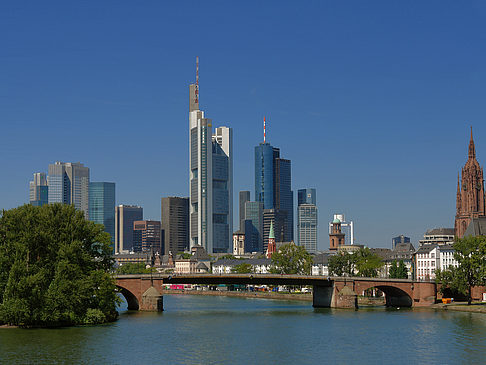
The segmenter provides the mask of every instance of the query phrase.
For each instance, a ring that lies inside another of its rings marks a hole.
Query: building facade
[[[148,252],[156,254],[156,253],[160,254],[163,249],[161,243],[161,221],[145,220],[139,220],[133,222],[133,232],[134,230],[133,240],[134,252]]]
[[[48,204],[48,184],[46,174],[39,172],[34,174],[33,180],[29,182],[29,203],[34,206],[40,206]]]
[[[394,250],[397,245],[401,243],[409,243],[411,242],[409,237],[403,236],[405,235],[402,235],[392,238],[392,250]]]
[[[426,245],[434,244],[441,245],[450,243],[454,242],[455,235],[454,234],[455,231],[454,228],[436,228],[425,231],[427,232],[424,235],[422,240],[419,240],[419,247]]]
[[[263,202],[253,202],[249,201],[245,203],[245,231],[245,252],[263,252],[264,248],[263,239]]]
[[[119,205],[115,207],[115,254],[122,253],[135,252],[134,247],[134,236],[133,223],[136,221],[143,220],[143,208],[139,206],[123,205]]]
[[[246,202],[250,201],[250,191],[240,191],[239,194],[239,219],[240,223],[239,230],[244,232],[245,226],[244,228],[245,223],[244,222],[246,218],[245,217],[245,206]]]
[[[227,127],[216,128],[214,136],[212,132],[212,120],[204,117],[204,111],[199,109],[199,88],[197,75],[196,83],[190,85],[189,110],[189,175],[190,197],[190,246],[202,245],[210,253],[229,252],[232,243],[233,221],[233,194],[232,129]]]
[[[330,249],[331,251],[335,251],[339,249],[340,247],[345,245],[345,235],[341,230],[341,221],[337,218],[335,218],[332,223],[331,228],[331,232],[329,233],[330,243]]]
[[[105,229],[105,232],[109,233],[113,244],[115,240],[115,183],[109,182],[91,182],[89,186],[89,219],[96,223],[104,225]]]
[[[472,219],[475,219],[486,216],[485,205],[485,196],[484,187],[483,170],[480,166],[476,158],[475,148],[471,127],[471,134],[468,152],[468,159],[462,170],[462,175],[458,177],[456,200],[455,235],[460,238],[462,238]]]
[[[90,170],[81,163],[72,163],[56,162],[53,164],[49,164],[48,175],[48,200],[49,204],[54,203],[72,204],[76,209],[81,211],[85,214],[85,218],[89,220],[89,192]]]
[[[299,245],[304,247],[309,253],[317,253],[317,233],[318,215],[316,203],[316,189],[299,189],[298,192],[297,224],[298,238]]]
[[[165,197],[161,199],[161,217],[162,239],[162,245],[164,248],[164,254],[168,255],[170,251],[174,255],[179,252],[183,252],[189,249],[189,199],[181,197]]]

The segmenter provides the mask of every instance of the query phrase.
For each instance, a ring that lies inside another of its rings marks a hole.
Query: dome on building
[[[341,223],[341,221],[337,218],[335,218],[332,223],[334,224]]]

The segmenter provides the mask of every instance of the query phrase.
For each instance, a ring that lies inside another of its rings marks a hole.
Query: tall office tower
[[[291,161],[289,160],[280,158],[280,149],[272,146],[264,140],[264,142],[255,147],[255,197],[256,201],[264,202],[264,209],[275,209],[279,215],[284,215],[284,241],[288,242],[293,240],[293,193],[291,189]],[[275,229],[276,241],[280,243],[281,237],[281,233]],[[267,235],[263,241],[267,243]]]
[[[110,234],[112,243],[115,241],[115,183],[109,182],[91,182],[89,186],[89,219],[94,222],[99,224],[103,224],[106,232]]]
[[[250,201],[250,192],[248,191],[240,191],[239,194],[239,217],[240,223],[239,230],[243,232],[245,232],[244,222],[245,220],[245,203],[249,201]]]
[[[34,173],[33,181],[30,181],[29,186],[29,203],[34,206],[41,206],[48,203],[48,185],[46,175],[45,173],[39,173]]]
[[[49,204],[56,203],[73,204],[77,210],[83,211],[86,219],[89,219],[89,192],[90,172],[89,168],[80,163],[70,163],[56,162],[53,164],[49,164],[48,177],[49,184],[48,193],[48,200]]]
[[[139,206],[121,205],[115,206],[115,253],[122,253],[129,252],[134,250],[133,237],[134,236],[133,225],[134,221],[143,220],[143,208]]]
[[[273,224],[275,238],[276,242],[289,242],[285,240],[285,223],[287,215],[286,213],[275,209],[264,209],[263,214],[263,252],[265,253],[268,247],[268,243],[271,225]]]
[[[299,245],[304,247],[309,253],[317,253],[317,225],[318,221],[317,217],[316,194],[316,189],[300,189],[298,192],[298,225],[297,223],[298,233]]]
[[[164,254],[168,255],[170,251],[174,255],[179,252],[183,252],[189,249],[189,199],[180,197],[165,197],[161,199],[161,217],[162,239],[162,246],[164,249]]]
[[[135,252],[147,252],[160,253],[162,252],[161,237],[161,221],[143,220],[138,220],[133,222],[133,243]]]
[[[232,246],[232,237],[233,223],[232,212],[233,192],[232,129],[227,127],[217,127],[213,136],[212,131],[212,120],[204,117],[204,112],[199,109],[199,87],[198,64],[197,60],[196,77],[196,83],[190,85],[189,110],[189,163],[190,197],[190,246],[200,245],[204,247],[208,253],[223,253],[228,252]]]
[[[263,252],[263,202],[255,202],[247,201],[245,204],[244,220],[245,244],[245,252]]]

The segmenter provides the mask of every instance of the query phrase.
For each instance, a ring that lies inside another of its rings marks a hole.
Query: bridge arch
[[[372,288],[376,288],[382,291],[385,295],[385,305],[388,307],[412,307],[413,303],[412,296],[412,292],[407,290],[407,288],[402,288],[394,284],[380,283],[374,282],[376,283],[359,283],[357,286],[355,291],[359,294],[363,293],[366,290]]]
[[[118,292],[122,294],[126,301],[128,306],[128,310],[139,310],[140,305],[139,304],[139,300],[135,294],[134,294],[128,289],[122,286],[118,285],[116,285]]]

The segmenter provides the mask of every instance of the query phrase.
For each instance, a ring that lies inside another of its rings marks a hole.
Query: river
[[[342,364],[385,364],[477,364],[486,363],[486,314],[384,308],[349,310],[313,309],[309,302],[283,301],[263,299],[181,295],[165,295],[164,300],[165,311],[161,313],[128,312],[125,307],[120,308],[120,317],[117,322],[105,325],[56,329],[16,329],[0,328],[0,363],[18,363],[153,364]]]

